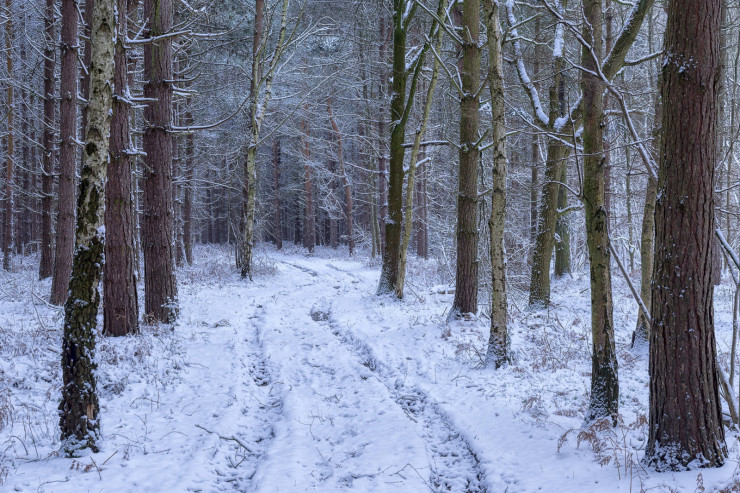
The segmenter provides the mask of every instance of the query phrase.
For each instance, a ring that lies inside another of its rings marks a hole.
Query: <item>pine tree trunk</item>
[[[60,126],[58,205],[55,257],[50,302],[59,306],[66,300],[72,266],[72,257],[74,245],[75,217],[75,176],[77,147],[75,143],[77,137],[78,49],[78,0],[62,0],[61,11],[62,20],[61,41]]]
[[[190,131],[186,137],[185,156],[185,174],[183,214],[183,240],[186,260],[189,265],[193,265],[193,254],[192,250],[193,246],[192,229],[192,211],[193,201],[192,197],[194,168],[195,138],[193,133]],[[193,125],[193,117],[189,110],[185,114],[185,124],[189,126]],[[187,100],[186,106],[191,103]]]
[[[283,227],[282,222],[282,210],[280,182],[280,178],[281,174],[280,170],[281,166],[281,140],[276,138],[273,143],[273,157],[274,179],[275,211],[274,233],[277,250],[282,250],[283,236],[282,231]]]
[[[590,43],[590,49],[583,47],[582,52],[582,64],[584,68],[581,81],[584,101],[583,160],[583,198],[585,210],[587,241],[589,257],[591,298],[592,358],[591,393],[587,420],[610,418],[616,426],[619,393],[618,372],[614,334],[612,290],[610,268],[610,252],[608,226],[608,214],[605,201],[605,187],[604,124],[604,83],[596,73],[600,64],[599,58],[603,47],[602,34],[602,0],[583,0],[583,13],[586,24],[583,29],[583,38]]]
[[[42,215],[41,238],[41,257],[39,269],[39,279],[45,279],[52,276],[54,263],[52,241],[52,205],[53,199],[52,195],[54,162],[54,134],[55,112],[55,58],[56,54],[55,15],[54,0],[46,0],[46,5],[44,23],[45,28],[44,63],[43,142],[43,165],[41,210]]]
[[[7,84],[6,105],[7,114],[5,118],[6,122],[6,170],[4,228],[3,261],[3,270],[10,271],[12,259],[13,221],[13,184],[14,162],[14,102],[13,65],[13,9],[12,0],[5,0],[8,16],[5,21],[6,35],[6,65],[8,77],[12,80]]]
[[[305,225],[303,238],[304,246],[310,253],[313,253],[316,242],[315,208],[313,196],[313,190],[312,167],[310,161],[310,148],[308,139],[310,138],[310,129],[305,118],[301,122],[302,129],[301,140],[304,165],[305,210]]]
[[[95,363],[95,331],[100,298],[98,290],[103,260],[104,240],[102,229],[106,170],[109,157],[109,134],[111,122],[113,76],[114,66],[115,12],[114,0],[97,0],[92,22],[92,50],[90,71],[91,87],[83,162],[80,184],[76,233],[76,245],[69,291],[70,295],[64,306],[65,314],[62,355],[63,384],[60,411],[61,437],[64,443],[63,447],[67,455],[75,456],[83,449],[88,448],[97,453],[100,426],[98,417],[99,407],[96,390]]]
[[[355,245],[355,241],[353,232],[354,226],[354,215],[351,183],[347,174],[345,166],[341,133],[332,112],[330,99],[327,99],[327,105],[331,126],[336,138],[337,150],[337,156],[339,167],[339,172],[342,178],[342,183],[344,190],[345,202],[344,206],[347,231],[347,237],[350,257],[354,253]]]
[[[174,270],[172,178],[172,139],[168,131],[171,127],[172,115],[173,72],[172,67],[172,37],[166,37],[154,43],[147,43],[144,47],[144,97],[149,100],[144,110],[144,118],[147,123],[143,136],[143,149],[146,154],[143,175],[144,209],[142,239],[144,258],[145,298],[145,313],[149,319],[171,324],[177,317],[177,287]],[[146,36],[150,38],[169,33],[172,28],[173,16],[172,0],[144,0],[144,16],[147,20]]]
[[[652,284],[650,350],[650,415],[646,462],[659,470],[681,470],[693,466],[712,467],[722,465],[727,455],[719,394],[713,314],[713,292],[711,262],[715,224],[714,209],[715,167],[718,155],[717,136],[718,94],[721,83],[720,51],[721,0],[670,0],[668,4],[665,45],[665,58],[662,68],[661,94],[663,103],[661,152],[656,211],[655,261]]]
[[[478,226],[477,222],[479,147],[479,95],[481,54],[479,36],[480,0],[464,0],[463,6],[462,65],[461,77],[463,94],[460,103],[460,160],[457,205],[457,244],[456,287],[451,316],[457,316],[469,313],[478,313]]]
[[[127,8],[128,0],[117,0],[118,23],[118,33],[115,50],[114,97],[110,136],[110,163],[108,169],[106,185],[105,215],[106,233],[103,293],[104,305],[104,320],[103,335],[120,336],[138,333],[138,300],[136,286],[136,273],[134,249],[134,213],[132,197],[131,141],[129,124],[130,120],[130,107],[127,101],[128,87],[128,76],[126,50],[124,44],[127,28]]]
[[[502,33],[500,24],[498,3],[494,0],[484,0],[484,7],[489,53],[488,76],[490,87],[493,140],[493,178],[491,208],[489,220],[491,275],[491,325],[486,360],[487,366],[500,367],[509,359],[509,338],[507,324],[506,253],[504,240],[506,208],[507,159],[502,45]]]

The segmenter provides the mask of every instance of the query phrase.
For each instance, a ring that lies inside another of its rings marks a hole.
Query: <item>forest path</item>
[[[276,371],[276,376],[286,387],[282,419],[275,427],[276,433],[265,461],[259,468],[254,482],[260,492],[319,490],[323,491],[350,488],[360,491],[428,491],[431,466],[427,458],[425,439],[415,431],[414,423],[406,410],[396,404],[394,396],[353,351],[334,335],[327,324],[332,294],[355,288],[351,274],[329,275],[294,263],[280,262],[277,291],[259,299],[260,313],[253,323],[262,335],[266,356]]]

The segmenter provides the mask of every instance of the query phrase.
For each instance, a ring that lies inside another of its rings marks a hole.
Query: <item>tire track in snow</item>
[[[426,442],[432,465],[429,481],[433,491],[448,492],[486,492],[487,490],[479,459],[467,441],[451,422],[448,416],[427,393],[415,386],[406,386],[403,379],[389,366],[376,358],[371,348],[348,331],[344,331],[338,328],[337,321],[330,316],[328,325],[334,334],[345,344],[353,349],[366,367],[371,370],[390,391],[396,402],[417,425],[421,434]]]
[[[198,427],[209,435],[218,437],[209,458],[212,466],[214,484],[208,487],[200,486],[189,489],[193,491],[252,491],[255,475],[261,464],[265,461],[270,444],[274,438],[274,425],[281,419],[283,398],[282,384],[274,381],[272,368],[264,353],[260,326],[249,321],[246,327],[238,326],[233,329],[234,334],[230,336],[229,354],[224,354],[223,360],[231,359],[230,370],[226,376],[221,376],[223,382],[232,381],[230,389],[235,395],[224,409],[213,409],[213,416],[218,418],[214,423]],[[248,317],[253,320],[260,316],[256,314]],[[263,308],[257,304],[258,314]]]
[[[357,355],[362,365],[368,368],[388,390],[396,403],[417,426],[419,434],[425,441],[431,464],[428,486],[434,492],[487,492],[486,482],[478,457],[460,431],[455,428],[449,417],[427,393],[415,386],[406,386],[404,381],[391,366],[386,364],[378,359],[368,344],[356,337],[351,331],[340,328],[340,324],[332,315],[331,302],[323,305],[315,305],[310,312],[314,321],[320,321],[331,330],[334,336]],[[288,264],[316,278],[320,275],[317,271],[300,265]],[[329,264],[327,266],[356,280],[357,276]]]

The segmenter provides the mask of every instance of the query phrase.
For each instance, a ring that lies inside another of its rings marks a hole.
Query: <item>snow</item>
[[[740,454],[734,433],[727,432],[730,457],[723,468],[673,473],[646,471],[639,462],[644,452],[648,390],[646,348],[628,349],[637,311],[625,283],[615,277],[615,319],[621,388],[620,407],[622,423],[615,430],[583,425],[590,382],[590,328],[587,272],[553,282],[553,304],[548,311],[526,311],[526,293],[513,289],[510,294],[510,323],[514,361],[502,370],[481,368],[489,323],[485,316],[449,324],[445,320],[454,295],[435,262],[411,258],[406,301],[374,296],[379,275],[378,262],[319,247],[313,257],[290,245],[284,254],[262,245],[258,250],[255,282],[240,281],[227,248],[196,247],[196,265],[178,270],[181,317],[176,326],[143,327],[142,335],[121,339],[98,337],[97,354],[102,427],[102,452],[77,459],[60,458],[56,408],[59,399],[61,312],[43,301],[50,282],[36,282],[36,263],[26,262],[0,284],[0,490],[38,492],[243,491],[254,492],[337,491],[421,492],[426,491],[550,492],[695,491],[701,482],[707,491],[731,484]],[[733,286],[723,283],[715,293],[720,364],[727,368]]]

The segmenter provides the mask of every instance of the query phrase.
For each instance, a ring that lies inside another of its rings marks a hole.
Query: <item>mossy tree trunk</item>
[[[598,75],[603,44],[602,19],[602,0],[583,0],[584,26],[582,36],[591,45],[582,49],[582,64],[585,70],[581,74],[581,85],[584,103],[583,130],[583,193],[590,272],[592,348],[591,392],[587,420],[609,418],[616,424],[619,397],[618,368],[614,337],[613,308],[610,262],[611,254],[609,243],[608,216],[605,198],[606,176],[606,161],[604,151],[604,83]]]
[[[104,191],[109,153],[109,138],[113,98],[114,46],[116,18],[114,0],[97,0],[92,18],[90,80],[91,87],[78,202],[73,265],[69,288],[69,296],[64,306],[65,315],[62,354],[63,387],[60,407],[60,424],[64,450],[70,457],[87,448],[98,452],[99,426],[99,406],[97,397],[94,359],[96,326],[100,297],[98,290],[102,269],[104,246],[103,225]]]

